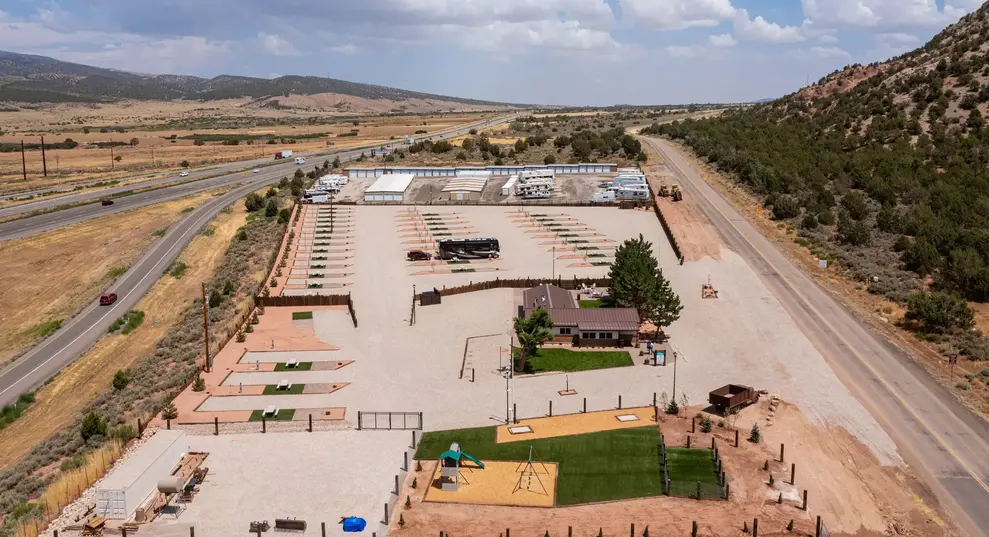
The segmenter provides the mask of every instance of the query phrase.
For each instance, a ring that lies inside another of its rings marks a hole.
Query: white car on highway
[[[256,168],[252,170],[252,173],[260,173],[260,169]]]
[[[183,171],[178,175],[181,177],[185,177],[189,176],[189,172],[187,171]]]

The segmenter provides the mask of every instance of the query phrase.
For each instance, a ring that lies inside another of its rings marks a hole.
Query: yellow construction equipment
[[[670,195],[670,191],[668,186],[665,183],[660,185],[658,194],[659,196],[666,197]]]
[[[682,193],[680,189],[678,184],[672,184],[671,191],[672,201],[682,201]]]

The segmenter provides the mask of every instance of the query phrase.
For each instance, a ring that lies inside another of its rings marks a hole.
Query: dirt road
[[[926,482],[960,528],[972,536],[989,536],[989,425],[958,402],[907,355],[871,330],[797,267],[709,185],[705,182],[690,159],[666,141],[653,138],[640,138],[659,153],[679,180],[687,200],[698,205],[717,230],[725,244],[749,263],[806,335],[828,361],[837,376],[871,413],[895,441],[904,458]]]

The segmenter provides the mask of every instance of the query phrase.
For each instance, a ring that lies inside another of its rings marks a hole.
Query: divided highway
[[[107,214],[106,208],[118,212],[177,198],[195,192],[212,189],[223,184],[239,186],[195,209],[180,220],[107,290],[118,294],[118,300],[110,307],[101,307],[95,301],[63,324],[60,329],[0,372],[0,405],[8,404],[24,392],[34,390],[84,353],[105,333],[112,322],[134,307],[207,222],[228,205],[294,171],[294,163],[264,167],[260,174],[238,173],[211,180],[205,180],[121,198],[112,206],[89,205],[0,224],[0,237],[10,238],[55,228]],[[427,139],[443,139],[464,135],[472,128],[485,128],[511,120],[513,114],[467,125],[431,135]],[[366,147],[336,152],[332,155],[345,162],[356,159]]]
[[[796,266],[707,183],[684,155],[668,141],[654,138],[640,138],[658,152],[678,179],[685,195],[698,205],[717,230],[725,244],[747,261],[829,363],[841,381],[872,414],[897,445],[903,457],[928,485],[962,529],[971,536],[989,536],[989,424],[962,405],[904,352],[870,329],[865,322],[855,317],[815,281]]]

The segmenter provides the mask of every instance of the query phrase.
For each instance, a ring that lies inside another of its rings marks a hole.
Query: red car
[[[99,301],[101,306],[107,306],[113,304],[117,299],[117,295],[114,293],[108,293],[100,296],[100,300]]]
[[[410,250],[407,255],[407,259],[410,261],[426,261],[431,259],[430,254],[421,250]]]
[[[115,202],[111,199],[103,199],[101,202],[102,207],[103,206],[107,206],[115,204],[113,203]]]

